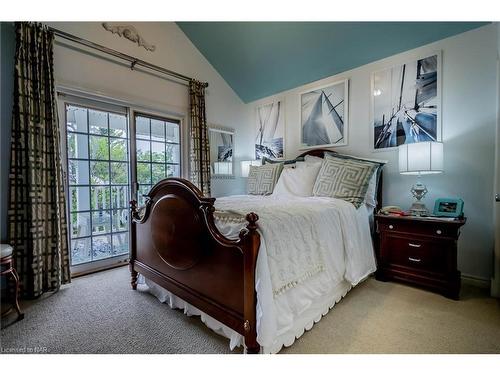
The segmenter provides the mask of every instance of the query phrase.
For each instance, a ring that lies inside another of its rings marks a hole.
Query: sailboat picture
[[[383,149],[396,147],[402,144],[441,140],[440,111],[440,54],[435,54],[430,56],[395,66],[391,68],[372,74],[372,83],[373,143],[374,149]]]
[[[340,146],[347,145],[348,115],[348,80],[346,80],[306,92],[301,94],[301,140],[303,148],[317,147]]]
[[[278,100],[267,104],[256,107],[256,127],[255,150],[255,157],[257,160],[266,157],[270,159],[280,159],[284,158],[284,134],[285,130],[283,101]]]

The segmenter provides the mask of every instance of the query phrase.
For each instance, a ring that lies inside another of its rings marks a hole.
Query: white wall
[[[238,150],[245,150],[245,135],[248,128],[246,119],[241,116],[248,112],[245,105],[178,27],[174,22],[148,23],[132,23],[145,39],[156,46],[156,51],[150,52],[117,35],[107,31],[97,22],[71,22],[57,23],[47,23],[53,27],[131,55],[185,75],[210,83],[206,93],[207,119],[209,123],[236,129],[235,143],[236,151],[235,159],[239,158]],[[57,42],[54,53],[56,81],[57,85],[74,88],[140,105],[147,110],[156,111],[188,119],[188,86],[139,71],[132,71],[125,63],[118,65],[110,61],[95,56],[96,52],[88,49],[89,53],[84,53],[75,48],[66,48],[72,42],[64,42],[64,46]],[[242,181],[239,177],[234,180],[213,180],[212,192],[214,196],[226,195],[240,190]]]
[[[425,199],[426,205],[432,209],[436,197],[462,197],[465,202],[465,213],[468,219],[459,242],[458,263],[462,273],[486,279],[492,275],[493,230],[493,194],[496,110],[496,78],[497,24],[492,24],[366,65],[316,82],[298,87],[249,104],[251,116],[255,116],[252,108],[273,98],[284,98],[286,111],[286,158],[292,158],[300,153],[299,92],[346,78],[350,80],[350,97],[349,104],[350,124],[348,146],[336,148],[340,152],[390,160],[384,172],[383,205],[393,204],[408,208],[412,200],[409,190],[415,177],[398,175],[397,150],[373,152],[370,142],[370,78],[371,72],[442,49],[442,114],[445,174],[424,176],[423,181],[430,190]]]

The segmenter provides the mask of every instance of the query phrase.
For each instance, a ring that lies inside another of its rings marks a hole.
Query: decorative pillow
[[[275,164],[268,164],[260,166],[250,166],[247,184],[247,193],[251,195],[270,195],[273,191],[277,181],[283,168],[283,163],[277,163]]]
[[[273,196],[287,196],[291,195],[295,196],[308,197],[312,196],[313,188],[319,171],[321,166],[320,164],[316,164],[312,165],[308,165],[301,167],[283,169],[275,188],[274,189]]]
[[[273,160],[269,158],[265,157],[263,157],[262,160],[262,165],[271,164],[275,164],[280,163],[284,164],[284,166],[292,165],[296,163],[298,161],[304,161],[304,157],[298,157],[294,159],[284,160]]]
[[[313,189],[314,196],[324,196],[337,198],[350,202],[358,209],[364,201],[368,188],[369,183],[377,167],[375,164],[359,160],[349,159],[340,159],[327,154],[324,159]]]
[[[365,203],[370,206],[374,208],[377,206],[377,201],[376,196],[380,179],[382,172],[383,168],[388,161],[386,160],[365,158],[343,154],[337,153],[330,153],[326,150],[324,155],[328,155],[342,159],[346,159],[359,160],[366,162],[372,163],[377,166],[376,172],[375,172],[370,181],[365,199]]]

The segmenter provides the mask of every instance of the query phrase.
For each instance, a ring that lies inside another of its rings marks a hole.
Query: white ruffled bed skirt
[[[316,300],[294,323],[292,328],[276,337],[272,345],[265,347],[261,347],[261,353],[271,354],[279,352],[283,346],[287,347],[292,345],[296,339],[302,336],[304,332],[310,330],[314,324],[320,321],[322,317],[328,313],[330,309],[344,297],[352,287],[349,283],[342,281],[336,287],[332,288],[331,293],[320,300]],[[208,327],[218,334],[227,338],[230,340],[229,345],[231,350],[240,346],[244,346],[244,337],[235,331],[186,302],[152,281],[139,274],[139,290],[148,291],[156,297],[160,302],[168,304],[173,309],[182,309],[187,316],[200,316],[203,323]]]

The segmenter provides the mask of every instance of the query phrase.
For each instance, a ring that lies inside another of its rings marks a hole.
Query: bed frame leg
[[[245,350],[246,354],[259,354],[260,352],[260,346],[255,346],[257,347],[246,347]]]
[[[137,285],[138,273],[133,269],[133,265],[131,263],[130,267],[131,279],[131,285],[133,290],[137,290]]]

